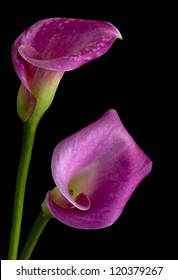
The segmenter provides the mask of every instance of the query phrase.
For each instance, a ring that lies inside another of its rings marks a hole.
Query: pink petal
[[[72,70],[104,54],[111,46],[117,37],[121,38],[121,35],[115,26],[110,23],[102,21],[85,20],[62,18],[50,18],[37,22],[21,34],[16,40],[12,48],[12,58],[15,69],[20,79],[26,88],[30,91],[26,74],[26,61],[35,66],[50,70],[63,71],[61,72]]]
[[[148,175],[152,167],[152,162],[140,148],[126,130],[123,125],[115,110],[108,110],[100,119],[59,143],[55,148],[52,159],[52,174],[56,185],[61,193],[74,207],[70,209],[66,209],[60,206],[52,200],[50,192],[47,194],[46,201],[48,209],[54,217],[66,224],[73,227],[85,229],[91,229],[102,228],[111,225],[118,219],[131,195],[140,182]],[[80,192],[85,203],[77,199]],[[74,195],[71,195],[69,190],[73,191]],[[86,203],[88,198],[89,204]],[[75,197],[75,191],[77,196]]]
[[[23,122],[26,122],[32,115],[34,111],[36,104],[36,99],[26,88],[23,84],[21,84],[18,95],[17,100],[17,111],[19,116]]]

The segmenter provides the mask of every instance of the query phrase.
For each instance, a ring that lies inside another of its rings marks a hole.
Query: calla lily
[[[115,26],[108,22],[99,21],[63,18],[49,18],[37,22],[21,34],[16,40],[12,48],[12,60],[17,74],[22,83],[18,94],[17,105],[18,113],[21,119],[25,122],[31,117],[39,119],[48,108],[53,100],[57,87],[65,71],[69,71],[77,68],[84,64],[101,56],[110,48],[116,38],[121,38],[121,34]]]
[[[75,228],[86,229],[94,229],[103,228],[111,225],[118,219],[131,195],[139,184],[149,173],[152,167],[152,163],[148,156],[144,153],[129,134],[123,125],[116,111],[112,109],[106,112],[100,119],[65,139],[57,145],[53,153],[52,160],[52,175],[56,186],[53,190],[48,192],[45,200],[42,205],[42,210],[45,215],[54,217],[65,224]]]

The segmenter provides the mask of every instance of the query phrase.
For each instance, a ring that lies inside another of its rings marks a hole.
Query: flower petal
[[[69,209],[61,208],[58,204],[53,201],[49,192],[46,199],[47,206],[52,215],[62,222],[70,226],[78,228],[89,229],[102,228],[110,225],[114,223],[120,215],[132,193],[138,185],[149,173],[152,167],[152,162],[138,146],[126,130],[123,125],[115,110],[110,110],[97,121],[59,143],[55,148],[52,159],[52,172],[53,178],[59,190],[68,201],[76,207]],[[76,200],[74,195],[70,194],[69,189],[78,195],[80,192],[90,198],[90,207],[86,208],[79,205]]]
[[[116,38],[122,38],[120,33],[115,26],[110,23],[102,21],[86,20],[62,18],[48,18],[50,19],[45,19],[38,22],[33,25],[21,34],[16,40],[12,48],[12,58],[15,69],[20,79],[27,89],[30,90],[26,76],[26,61],[35,66],[50,70],[61,71],[67,71],[75,69],[88,62],[104,54],[111,46]]]
[[[19,116],[23,122],[26,122],[32,115],[34,111],[36,104],[36,99],[26,88],[23,84],[21,84],[17,98],[17,111]]]

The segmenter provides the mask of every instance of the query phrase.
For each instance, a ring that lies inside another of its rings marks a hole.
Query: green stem
[[[45,215],[41,211],[35,222],[33,227],[26,242],[24,247],[20,256],[20,260],[29,260],[35,246],[43,230],[47,224],[50,219],[49,217],[43,216]]]
[[[37,125],[38,123],[31,122],[27,122],[24,124],[23,131],[23,137],[21,154],[20,159],[17,176],[16,185],[14,204],[12,222],[10,241],[9,247],[8,258],[8,259],[13,260],[17,259],[18,250],[20,234],[22,218],[24,200],[25,190],[28,172],[33,146],[36,131]]]

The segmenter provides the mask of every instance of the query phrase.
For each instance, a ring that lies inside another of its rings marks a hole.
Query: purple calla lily
[[[23,121],[27,121],[35,112],[35,118],[40,118],[50,105],[54,97],[58,85],[65,71],[69,71],[77,68],[88,62],[97,58],[104,54],[111,46],[116,38],[122,38],[120,33],[116,27],[109,22],[89,20],[62,18],[49,18],[37,22],[21,34],[14,43],[12,49],[12,60],[17,74],[22,83],[18,95],[17,106],[19,115]]]
[[[104,114],[100,119],[84,128],[61,142],[57,145],[53,153],[52,160],[52,173],[54,181],[57,187],[48,192],[42,207],[44,214],[51,215],[63,223],[72,227],[83,229],[94,229],[103,228],[111,225],[118,219],[131,195],[139,184],[149,173],[152,167],[152,162],[148,157],[140,148],[126,130],[121,121],[116,111],[112,109]]]

